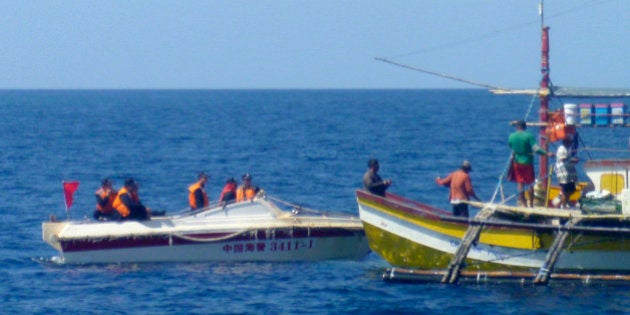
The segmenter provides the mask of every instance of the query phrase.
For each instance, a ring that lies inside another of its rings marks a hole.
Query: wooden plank
[[[463,201],[466,203],[474,207],[479,208],[489,207],[490,206],[496,209],[496,212],[519,214],[526,216],[535,216],[561,218],[573,218],[578,217],[584,220],[616,220],[621,221],[626,220],[630,220],[630,216],[622,214],[585,214],[580,210],[563,210],[554,208],[538,207],[531,208],[505,205],[501,204],[490,204],[473,201]]]

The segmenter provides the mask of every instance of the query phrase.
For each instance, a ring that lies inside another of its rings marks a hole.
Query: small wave
[[[48,265],[52,266],[65,265],[63,257],[58,256],[54,256],[52,257],[32,257],[31,260],[37,263],[39,263],[43,265]]]

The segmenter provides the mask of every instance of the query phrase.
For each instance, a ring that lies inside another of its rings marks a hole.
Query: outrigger
[[[508,169],[509,161],[501,174],[492,201],[487,203],[469,202],[472,206],[482,209],[472,219],[455,217],[448,211],[390,193],[383,198],[359,189],[356,193],[360,216],[371,248],[393,266],[384,272],[383,278],[388,281],[457,283],[462,282],[515,281],[540,285],[545,285],[552,281],[607,282],[630,281],[630,215],[630,189],[629,185],[630,159],[589,160],[582,165],[591,183],[580,183],[577,190],[570,198],[578,208],[561,210],[553,206],[553,200],[560,191],[544,179],[535,184],[535,207],[511,206],[494,200],[502,191],[502,184]],[[540,122],[527,123],[539,127],[540,146],[546,151],[550,142],[558,141],[582,127],[629,127],[628,114],[623,103],[597,105],[585,104],[579,106],[567,103],[560,110],[550,111],[549,100],[556,96],[570,97],[621,98],[630,97],[630,90],[578,90],[551,86],[549,60],[549,28],[542,24],[541,67],[542,78],[539,89],[512,91],[500,88],[490,90],[496,94],[532,94],[540,100]],[[549,177],[548,157],[541,157],[538,177],[542,179]],[[599,193],[591,199],[585,197],[588,190]],[[384,59],[380,61],[400,65]],[[599,205],[587,204],[591,200]]]

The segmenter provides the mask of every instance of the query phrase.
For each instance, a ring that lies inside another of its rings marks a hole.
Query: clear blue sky
[[[461,88],[470,86],[374,61],[374,57],[383,57],[414,66],[486,83],[513,88],[532,88],[538,86],[540,62],[540,23],[538,15],[538,0],[467,0],[351,1],[329,0],[299,1],[154,1],[1,1],[0,26],[0,89],[27,88],[376,88]],[[551,71],[554,84],[562,86],[595,87],[630,87],[630,0],[545,0],[546,24],[551,27]]]

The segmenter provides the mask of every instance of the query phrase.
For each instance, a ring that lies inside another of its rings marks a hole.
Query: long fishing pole
[[[415,67],[403,64],[384,58],[379,57],[375,57],[375,60],[391,64],[400,67],[412,70],[449,79],[477,86],[486,88],[492,90],[508,90],[501,87],[495,86],[488,84],[477,82],[461,78],[446,74],[428,70]]]

